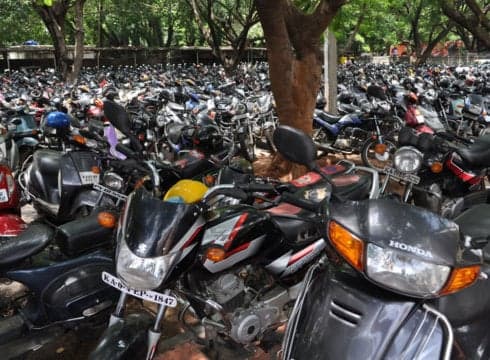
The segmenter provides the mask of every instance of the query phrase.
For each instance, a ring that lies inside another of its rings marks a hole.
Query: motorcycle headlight
[[[367,276],[377,283],[405,294],[423,297],[438,294],[447,282],[451,270],[449,266],[437,265],[422,261],[407,254],[394,250],[383,248],[370,243],[367,245],[366,268],[366,272]]]
[[[117,191],[121,190],[123,186],[123,178],[117,174],[113,172],[106,172],[103,177],[103,184],[110,188]]]
[[[415,148],[410,146],[406,146],[399,149],[395,152],[394,159],[394,164],[397,170],[401,172],[408,173],[414,173],[419,170],[423,163],[423,155],[420,151]]]
[[[382,286],[403,294],[414,297],[427,298],[445,295],[459,291],[471,285],[478,279],[480,272],[480,265],[452,268],[448,266],[430,263],[403,251],[381,247],[372,243],[366,243],[361,239],[339,224],[334,221],[329,222],[328,237],[331,243],[340,255],[356,270],[363,273],[370,280]],[[413,247],[415,252],[420,252],[424,250]],[[409,245],[400,243],[408,249]]]
[[[180,252],[173,253],[154,258],[142,258],[134,254],[127,245],[125,240],[122,238],[118,245],[116,256],[116,271],[119,278],[130,288],[138,290],[153,290],[159,288],[169,273],[172,268],[173,263],[180,257]]]

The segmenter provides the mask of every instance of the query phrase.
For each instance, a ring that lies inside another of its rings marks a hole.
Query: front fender
[[[144,358],[147,351],[147,331],[150,327],[152,323],[152,319],[147,313],[134,313],[126,317],[121,321],[117,322],[106,329],[99,340],[97,347],[93,350],[89,356],[89,360],[111,360],[124,359],[131,360]]]

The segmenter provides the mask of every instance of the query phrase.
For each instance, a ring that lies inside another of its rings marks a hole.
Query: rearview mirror
[[[278,151],[283,157],[292,162],[306,166],[310,170],[315,169],[317,166],[315,161],[317,152],[316,147],[311,137],[302,131],[289,126],[279,126],[274,132],[273,137],[273,141]]]

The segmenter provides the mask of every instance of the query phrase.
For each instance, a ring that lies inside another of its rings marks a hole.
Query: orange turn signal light
[[[376,144],[375,147],[375,152],[378,154],[383,154],[385,153],[387,148],[386,144]]]
[[[330,240],[333,245],[349,264],[359,271],[363,271],[363,262],[364,242],[345,228],[334,221],[330,221],[328,231]]]
[[[100,172],[101,172],[99,167],[97,166],[92,166],[91,169],[92,173],[96,174],[100,174]]]
[[[442,172],[443,168],[443,164],[441,162],[437,162],[437,161],[433,163],[430,168],[433,173],[437,174]]]
[[[440,291],[440,295],[445,295],[459,291],[473,284],[477,280],[480,273],[480,268],[479,264],[474,266],[471,266],[459,268],[455,268],[452,272],[450,277],[444,288]]]
[[[74,135],[72,138],[72,140],[78,143],[78,144],[85,145],[87,141],[88,140],[84,137],[80,135]]]
[[[220,247],[209,247],[206,251],[205,255],[207,259],[213,262],[218,262],[224,260],[226,257],[226,253],[224,249]]]
[[[116,224],[117,220],[116,216],[113,214],[109,212],[100,212],[97,216],[98,224],[105,228],[114,228]]]

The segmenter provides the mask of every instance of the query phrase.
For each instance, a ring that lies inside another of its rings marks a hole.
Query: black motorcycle
[[[332,198],[324,227],[328,244],[324,258],[309,270],[290,318],[283,345],[283,359],[448,359],[453,355],[459,358],[488,359],[490,355],[488,324],[490,317],[490,284],[487,280],[490,269],[490,248],[488,244],[490,205],[482,204],[469,209],[452,221],[426,210],[386,198],[347,202],[339,202]],[[303,154],[293,152],[288,159],[307,165],[312,161],[303,155],[312,153],[303,150]],[[296,140],[306,145],[310,140],[305,136]]]

